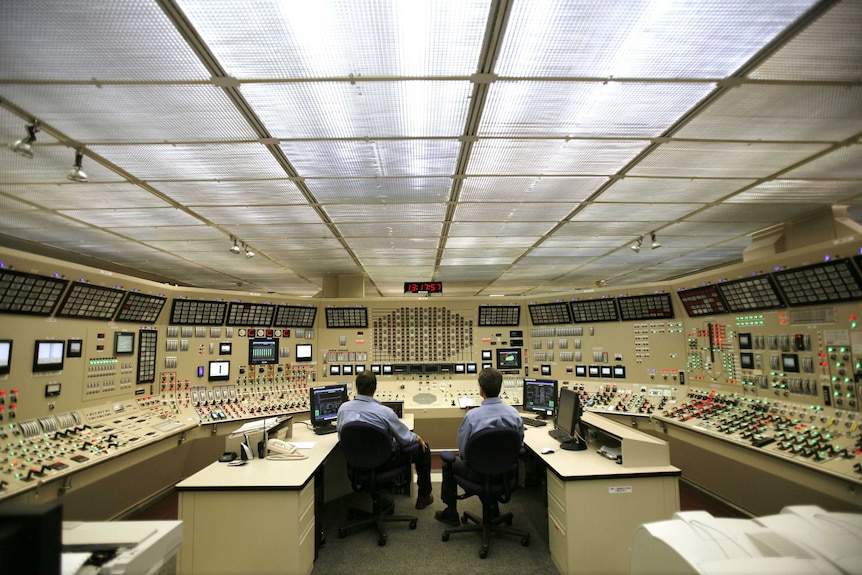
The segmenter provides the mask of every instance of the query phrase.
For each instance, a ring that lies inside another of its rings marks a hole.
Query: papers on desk
[[[313,449],[317,443],[315,441],[301,442],[290,441],[291,444],[298,449]]]
[[[463,408],[467,408],[476,407],[476,404],[473,398],[469,397],[460,397],[458,401],[459,407]]]
[[[248,422],[244,424],[239,428],[230,434],[232,436],[236,436],[256,431],[261,431],[265,427],[268,429],[272,427],[280,421],[281,417],[271,417],[264,420],[257,420]]]

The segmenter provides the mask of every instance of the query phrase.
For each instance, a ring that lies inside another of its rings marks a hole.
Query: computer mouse
[[[547,447],[546,448],[542,448],[541,451],[542,454],[549,454],[554,453],[554,449]]]

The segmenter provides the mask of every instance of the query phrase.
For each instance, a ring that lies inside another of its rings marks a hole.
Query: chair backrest
[[[388,432],[370,424],[361,422],[352,422],[343,426],[340,433],[340,441],[348,466],[360,469],[374,469],[386,463],[392,456],[392,441]]]
[[[504,474],[514,469],[517,465],[521,450],[522,440],[519,432],[511,428],[491,428],[477,432],[468,440],[465,451],[464,458],[471,468],[479,474],[492,476]]]

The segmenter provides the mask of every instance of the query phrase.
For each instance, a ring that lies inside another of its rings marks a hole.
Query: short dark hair
[[[484,392],[485,396],[489,398],[499,396],[502,386],[502,381],[503,377],[501,372],[493,368],[483,368],[479,374],[478,379],[481,388]]]
[[[376,374],[366,370],[357,374],[355,383],[357,392],[362,395],[371,396],[375,393],[377,385]]]

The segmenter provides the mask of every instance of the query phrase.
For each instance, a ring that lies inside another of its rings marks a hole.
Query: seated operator
[[[492,368],[485,368],[477,376],[483,401],[479,407],[468,410],[458,430],[457,443],[460,454],[452,464],[444,461],[441,492],[441,498],[448,507],[435,513],[435,519],[454,526],[461,524],[457,508],[457,485],[453,477],[454,473],[473,479],[478,479],[463,458],[467,444],[472,435],[480,431],[491,428],[511,428],[519,431],[523,443],[524,431],[522,418],[515,408],[503,402],[499,396],[502,386],[502,373]]]
[[[392,439],[393,456],[386,468],[392,468],[407,465],[410,456],[397,447],[406,447],[416,443],[420,444],[420,449],[412,453],[417,476],[418,494],[415,507],[422,510],[433,502],[432,488],[430,476],[431,468],[430,450],[427,444],[401,421],[392,409],[383,405],[373,397],[377,387],[376,375],[368,371],[363,371],[357,375],[355,382],[356,390],[355,399],[343,403],[338,410],[337,425],[339,436],[344,425],[353,422],[363,422],[387,431]]]

